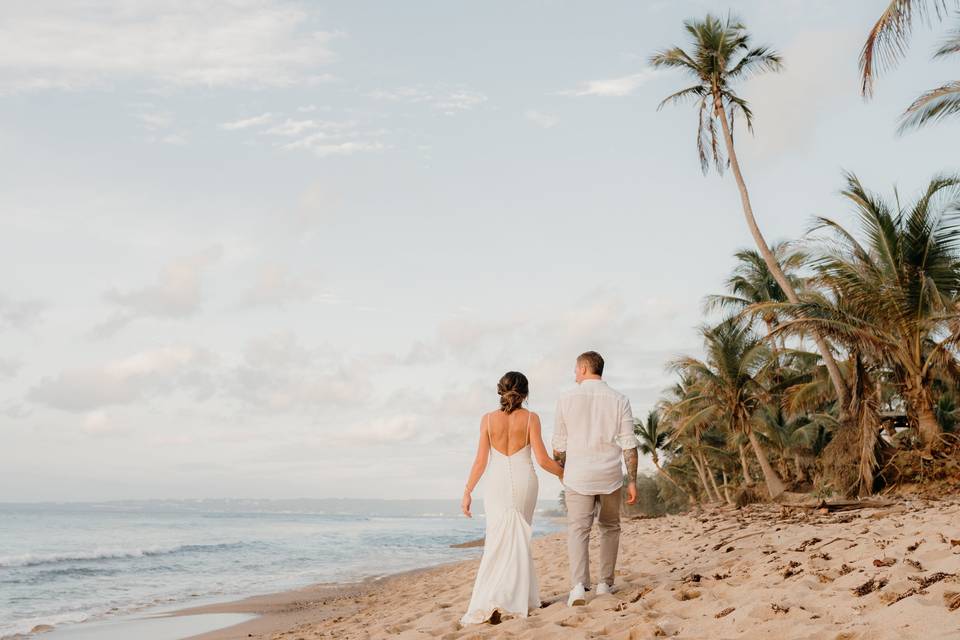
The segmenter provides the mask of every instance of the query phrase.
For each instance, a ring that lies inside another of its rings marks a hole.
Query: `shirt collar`
[[[580,386],[592,386],[597,385],[604,384],[604,380],[600,379],[586,379],[580,382]]]

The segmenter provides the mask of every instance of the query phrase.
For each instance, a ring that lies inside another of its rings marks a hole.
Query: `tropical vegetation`
[[[737,121],[751,131],[753,114],[736,83],[755,74],[780,71],[782,57],[769,46],[754,46],[746,26],[734,17],[708,17],[683,23],[690,46],[666,48],[651,57],[653,67],[683,71],[694,82],[666,97],[659,106],[690,101],[697,107],[697,149],[702,171],[732,169],[745,219],[757,247],[738,251],[725,290],[705,297],[701,356],[679,355],[668,364],[676,379],[646,418],[635,421],[642,452],[651,458],[656,474],[643,480],[647,492],[654,485],[660,496],[660,511],[689,501],[737,505],[754,500],[817,496],[862,496],[939,479],[951,468],[960,477],[960,175],[935,175],[912,197],[870,189],[853,172],[841,175],[841,197],[853,223],[818,216],[805,237],[770,245],[760,230],[733,141]],[[946,18],[950,2],[894,0],[872,31],[861,61],[866,94],[881,63],[889,66],[902,54],[913,20],[927,16]],[[909,112],[905,123],[921,124],[960,110],[960,89],[950,100],[930,101]],[[954,52],[960,52],[960,30],[950,38]]]

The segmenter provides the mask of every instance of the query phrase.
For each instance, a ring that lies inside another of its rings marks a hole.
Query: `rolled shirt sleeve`
[[[616,439],[620,447],[625,450],[638,447],[638,441],[634,432],[634,420],[630,403],[628,399],[624,397],[621,409],[620,421],[618,433]]]
[[[562,406],[562,402],[558,402],[556,408],[554,430],[551,444],[554,451],[566,451],[567,447],[567,432],[566,425],[564,421]]]

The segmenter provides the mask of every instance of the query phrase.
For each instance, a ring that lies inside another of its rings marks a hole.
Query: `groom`
[[[638,457],[632,412],[629,400],[602,381],[604,361],[600,354],[589,350],[577,357],[575,371],[577,388],[562,395],[558,402],[552,443],[554,458],[564,469],[563,481],[568,527],[568,553],[573,587],[568,598],[568,606],[584,605],[586,601],[585,592],[590,586],[588,543],[595,513],[600,534],[600,577],[596,591],[598,595],[611,593],[619,544],[621,490],[623,483],[621,457],[627,468],[627,504],[634,504],[637,499],[636,481]]]

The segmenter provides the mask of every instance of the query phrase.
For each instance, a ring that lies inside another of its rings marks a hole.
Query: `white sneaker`
[[[578,583],[571,591],[569,595],[568,602],[568,607],[578,606],[582,606],[586,604],[586,594],[585,589],[582,583]]]
[[[598,596],[610,594],[612,593],[612,586],[608,585],[604,582],[598,582],[596,589],[596,593]]]

